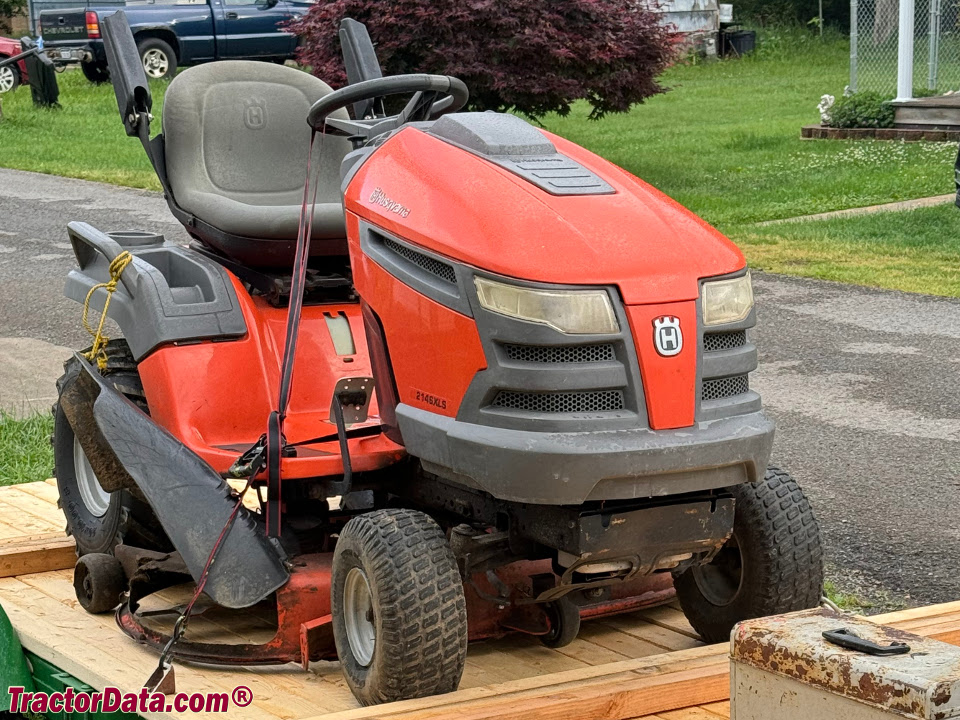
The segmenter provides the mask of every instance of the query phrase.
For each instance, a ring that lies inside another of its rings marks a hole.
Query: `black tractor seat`
[[[306,119],[312,104],[333,91],[325,82],[294,68],[254,61],[223,61],[196,66],[181,73],[171,82],[165,97],[163,112],[163,141],[154,143],[154,154],[162,153],[160,173],[173,212],[192,236],[217,253],[249,268],[291,268],[295,252],[311,132]],[[312,233],[311,256],[344,256],[348,255],[340,188],[340,164],[351,147],[347,139],[329,135],[315,140],[312,171],[318,181]]]

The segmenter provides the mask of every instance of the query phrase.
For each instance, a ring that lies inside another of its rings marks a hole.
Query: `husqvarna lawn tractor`
[[[338,91],[296,68],[240,61],[205,64],[180,73],[166,91],[162,134],[150,139],[151,94],[124,14],[103,21],[111,74],[126,131],[141,138],[172,210],[194,241],[184,248],[149,232],[103,232],[78,222],[68,228],[79,266],[67,279],[66,294],[84,305],[95,345],[67,362],[56,410],[56,469],[63,509],[80,554],[74,580],[81,605],[93,612],[116,610],[118,624],[134,639],[161,649],[160,687],[173,659],[211,663],[284,663],[339,658],[348,683],[361,703],[372,703],[452,691],[460,681],[469,640],[523,631],[554,647],[573,641],[583,618],[637,609],[677,595],[694,628],[708,641],[723,641],[738,620],[815,606],[821,597],[822,569],[818,527],[803,492],[785,472],[767,467],[774,430],[748,380],[758,355],[746,332],[756,322],[750,276],[738,248],[672,200],[584,149],[505,113],[462,112],[469,90],[455,77],[418,74],[383,77],[365,28],[347,19],[340,30],[349,84]],[[191,615],[212,612],[247,623],[256,611],[271,622],[263,644],[217,644],[185,631]],[[105,341],[101,313],[118,324],[124,338]]]

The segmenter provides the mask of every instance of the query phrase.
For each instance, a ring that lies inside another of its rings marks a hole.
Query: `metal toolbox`
[[[818,609],[744,622],[735,628],[731,640],[731,720],[888,720],[892,718],[915,718],[925,720],[960,718],[960,648],[826,609]],[[840,647],[837,642],[859,649]]]

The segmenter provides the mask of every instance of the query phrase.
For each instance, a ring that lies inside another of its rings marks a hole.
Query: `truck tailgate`
[[[39,33],[43,38],[45,43],[52,42],[59,44],[64,42],[85,43],[88,39],[86,23],[86,9],[81,8],[77,9],[46,10],[41,12],[39,19]]]

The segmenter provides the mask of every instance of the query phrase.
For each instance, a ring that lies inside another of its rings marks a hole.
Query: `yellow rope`
[[[133,256],[129,252],[125,251],[118,255],[109,265],[110,281],[97,284],[92,287],[85,298],[82,319],[83,324],[88,333],[93,337],[93,344],[89,352],[85,356],[91,362],[95,360],[101,372],[106,369],[107,357],[105,350],[109,338],[103,334],[103,330],[111,300],[123,271],[133,261]],[[95,292],[102,288],[106,289],[107,294],[99,322],[95,331],[88,322],[88,315],[90,302]]]

